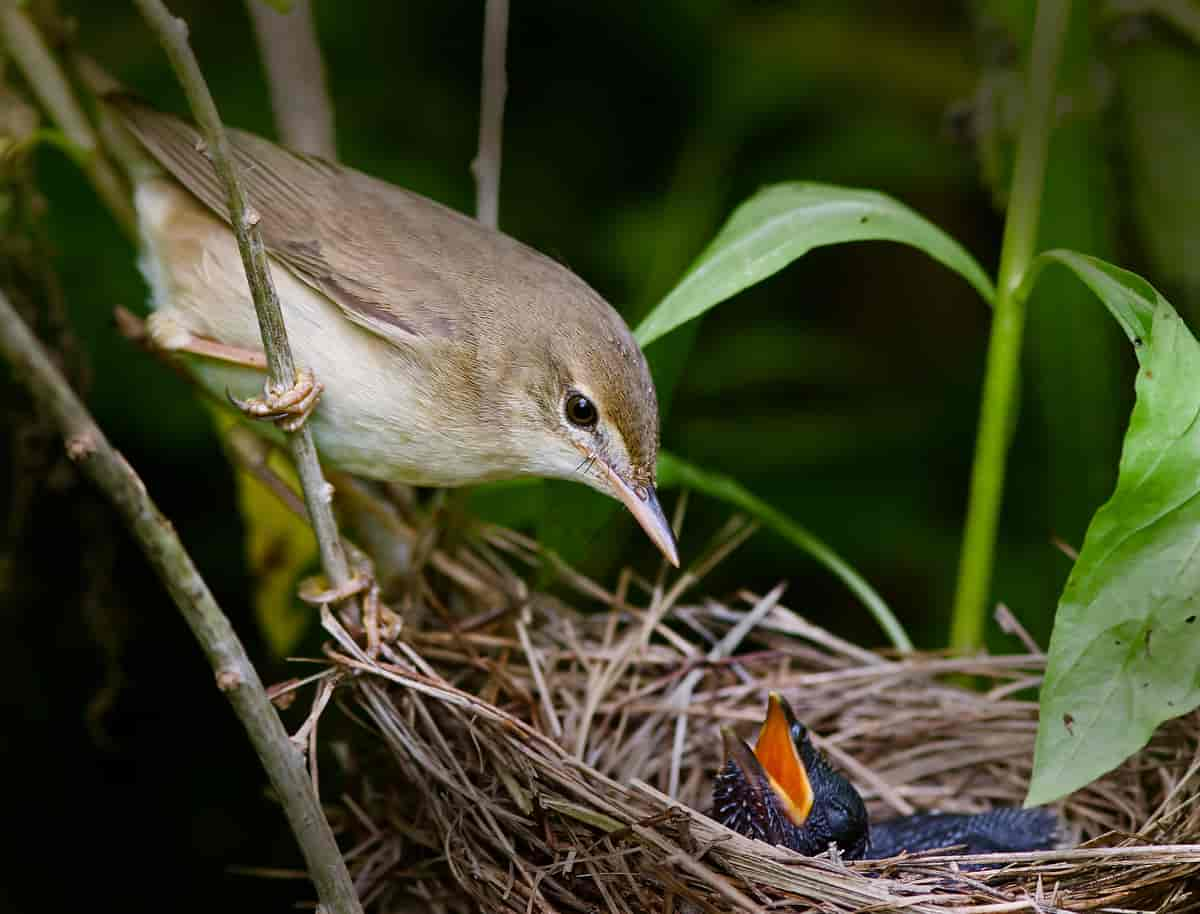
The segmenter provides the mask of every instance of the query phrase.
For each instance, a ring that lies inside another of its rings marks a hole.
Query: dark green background
[[[727,2],[694,0],[624,3],[513,0],[500,224],[509,232],[566,262],[634,321],[673,284],[735,204],[768,182],[807,179],[878,188],[908,203],[959,239],[991,270],[998,257],[1016,82],[1033,5],[1025,2]],[[174,609],[107,507],[85,486],[38,485],[33,511],[6,545],[14,573],[2,598],[7,661],[5,767],[15,794],[8,830],[37,866],[3,881],[14,911],[70,904],[136,910],[282,907],[305,886],[227,875],[229,864],[294,866],[296,857],[249,750]],[[663,428],[663,445],[698,465],[730,475],[810,528],[856,566],[890,603],[922,647],[945,643],[988,326],[987,309],[964,282],[910,248],[860,244],[819,250],[705,319]],[[1200,303],[1197,247],[1200,62],[1185,38],[1157,21],[1105,19],[1099,4],[1076,4],[1064,72],[1066,104],[1051,153],[1041,240],[1098,254],[1148,275],[1190,321]],[[88,400],[101,424],[140,471],[272,681],[291,673],[266,657],[252,619],[232,482],[204,414],[185,385],[115,335],[109,316],[116,303],[140,309],[145,296],[130,248],[73,166],[56,151],[36,156],[59,276],[92,369]],[[1130,401],[1131,358],[1104,311],[1064,276],[1046,277],[1031,305],[1023,402],[1011,461],[994,593],[1044,642],[1068,563],[1051,538],[1079,545],[1088,517],[1110,492]],[[343,160],[456,207],[472,210],[482,3],[317,0],[319,32],[327,59]],[[244,6],[232,0],[172,3],[190,23],[193,42],[226,122],[273,136],[268,100]],[[789,579],[788,604],[842,634],[873,646],[882,639],[864,609],[793,547],[762,533],[712,576],[706,588],[715,595]],[[77,23],[76,41],[131,87],[166,109],[186,110],[161,53],[127,3],[61,0]],[[681,552],[695,555],[728,514],[724,506],[693,498]],[[621,557],[649,571],[656,563],[643,537],[630,531]],[[6,474],[23,399],[8,385],[2,401],[16,419],[3,439]],[[110,706],[89,724],[86,709],[112,675],[120,676]],[[610,544],[587,540],[584,558],[600,573]]]

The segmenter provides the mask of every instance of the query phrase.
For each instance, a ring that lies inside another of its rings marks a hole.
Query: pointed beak
[[[771,692],[769,700],[768,711],[754,750],[754,754],[786,808],[789,817],[799,825],[806,820],[813,806],[814,798],[812,786],[800,755],[800,749],[793,738],[794,713],[778,693]]]
[[[617,472],[601,459],[600,463],[611,483],[618,498],[628,509],[649,537],[673,566],[679,567],[678,553],[674,535],[670,525],[663,512],[654,488],[650,486],[631,487]]]

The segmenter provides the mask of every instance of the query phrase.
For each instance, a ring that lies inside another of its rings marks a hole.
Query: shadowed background
[[[566,262],[634,322],[671,287],[738,202],[766,183],[802,179],[876,188],[903,200],[964,243],[987,268],[994,270],[1015,117],[1013,98],[1032,2],[730,2],[690,0],[621,4],[513,0],[500,219],[505,231]],[[1,598],[8,641],[6,764],[39,876],[6,881],[13,911],[92,898],[130,910],[162,908],[157,882],[173,885],[169,905],[182,910],[271,905],[309,897],[305,887],[230,875],[227,866],[294,867],[294,849],[249,748],[176,612],[101,498],[22,444],[29,409],[7,381],[3,389],[6,535]],[[816,251],[703,320],[663,426],[663,446],[703,467],[728,474],[832,544],[889,601],[921,647],[945,644],[988,325],[986,307],[961,279],[911,249],[871,242]],[[1161,21],[1096,14],[1072,22],[1063,74],[1064,114],[1052,146],[1040,245],[1070,245],[1144,272],[1193,324],[1200,301],[1200,266],[1186,253],[1197,237],[1200,185],[1188,155],[1200,137],[1200,63],[1189,41]],[[54,263],[88,372],[87,402],[176,527],[270,682],[295,673],[267,652],[253,616],[232,474],[192,390],[112,329],[112,306],[144,307],[135,255],[72,163],[49,148],[36,155]],[[1079,546],[1089,516],[1110,493],[1131,395],[1132,358],[1100,306],[1065,278],[1048,276],[1031,305],[1022,411],[1015,433],[994,591],[1044,644],[1069,562],[1052,540]],[[482,3],[315,2],[344,162],[458,208],[473,211]],[[232,0],[176,1],[226,123],[274,136],[267,94],[245,6]],[[787,603],[850,639],[874,646],[883,640],[868,614],[840,585],[784,541],[761,532],[705,582],[714,594],[790,580]],[[113,0],[60,0],[78,45],[160,108],[186,111],[164,57],[129,5]],[[571,556],[601,577],[623,560],[652,572],[657,562],[641,534],[620,525],[579,537]],[[680,546],[686,564],[729,515],[726,506],[694,496]],[[520,495],[480,501],[499,517],[521,517]]]

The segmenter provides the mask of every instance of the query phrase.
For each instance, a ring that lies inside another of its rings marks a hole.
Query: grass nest
[[[329,640],[321,672],[311,724],[331,699],[360,725],[337,747],[348,785],[335,818],[355,881],[370,911],[601,912],[831,912],[1200,911],[1200,716],[1193,714],[1163,726],[1148,747],[1117,770],[1058,804],[1072,841],[1063,850],[978,857],[916,855],[866,863],[805,857],[737,835],[708,818],[712,777],[721,763],[719,727],[729,723],[747,737],[761,720],[768,690],[783,692],[817,737],[818,744],[863,792],[874,821],[919,810],[972,811],[1021,803],[1029,778],[1038,715],[1033,693],[1044,669],[1045,656],[1003,609],[1000,619],[1023,649],[1010,655],[887,654],[865,650],[817,627],[784,603],[782,585],[765,595],[741,591],[723,602],[700,595],[704,573],[749,535],[751,526],[734,520],[717,547],[690,570],[647,581],[625,571],[612,592],[559,566],[584,610],[528,588],[518,569],[555,562],[528,539],[505,529],[477,526],[464,544],[449,551],[393,512],[387,521],[412,558],[402,633],[369,651],[359,628],[323,610]]]

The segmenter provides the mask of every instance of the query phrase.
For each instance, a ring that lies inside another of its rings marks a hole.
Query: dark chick
[[[821,854],[834,842],[846,858],[863,858],[868,846],[868,817],[864,802],[852,785],[829,765],[809,739],[806,728],[795,717],[789,705],[776,693],[771,694],[766,718],[754,750],[727,729],[723,730],[726,760],[714,783],[714,818],[739,833],[809,855]]]
[[[714,783],[714,818],[736,832],[812,856],[835,844],[846,859],[874,859],[951,847],[965,854],[1053,848],[1059,835],[1059,820],[1051,810],[1006,808],[975,815],[923,814],[896,818],[871,826],[861,796],[848,780],[828,764],[786,702],[776,693],[770,694],[767,715],[754,750],[727,729],[723,731],[726,760]]]

